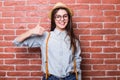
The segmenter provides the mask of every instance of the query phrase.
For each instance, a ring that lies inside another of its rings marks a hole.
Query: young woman
[[[45,30],[43,27],[39,26],[39,24],[34,28],[20,35],[13,41],[15,45],[20,46],[36,47],[40,47],[41,48],[42,60],[42,69],[45,74],[44,76],[43,74],[43,80],[81,80],[81,74],[80,65],[81,59],[80,55],[81,51],[80,48],[79,41],[75,36],[73,32],[72,19],[73,14],[72,10],[65,5],[66,4],[61,3],[57,3],[50,12],[49,15],[49,16],[51,20],[51,31],[49,32],[45,31]]]

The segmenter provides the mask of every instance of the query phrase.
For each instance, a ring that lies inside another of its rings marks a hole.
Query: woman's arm
[[[35,28],[31,29],[24,33],[20,35],[16,38],[16,41],[20,42],[24,41],[24,40],[32,35],[42,35],[44,33],[45,29],[43,27],[39,26],[39,23]]]
[[[77,48],[75,58],[76,59],[76,63],[78,74],[78,80],[80,80],[82,79],[81,76],[82,78],[81,69],[80,67],[82,59],[80,55],[81,53],[80,42],[78,40],[76,46]]]

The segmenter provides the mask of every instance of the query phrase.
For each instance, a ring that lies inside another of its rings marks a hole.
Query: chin
[[[64,29],[66,26],[67,25],[59,25],[61,26],[59,27]]]

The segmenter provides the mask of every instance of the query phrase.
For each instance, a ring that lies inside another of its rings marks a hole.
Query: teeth
[[[63,25],[66,23],[59,23]]]

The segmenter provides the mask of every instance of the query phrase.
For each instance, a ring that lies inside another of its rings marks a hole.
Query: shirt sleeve
[[[78,80],[82,80],[81,73],[78,73]]]
[[[24,46],[31,47],[40,47],[45,39],[47,35],[47,32],[44,32],[44,34],[40,36],[41,35],[33,35],[24,40],[25,41],[19,42],[17,41],[16,38],[13,40],[13,44],[20,47]]]
[[[81,50],[79,41],[76,41],[76,45],[77,49],[75,54],[76,64],[77,69],[78,73],[78,80],[81,80],[81,70],[80,66],[82,59],[80,55],[81,54]]]

